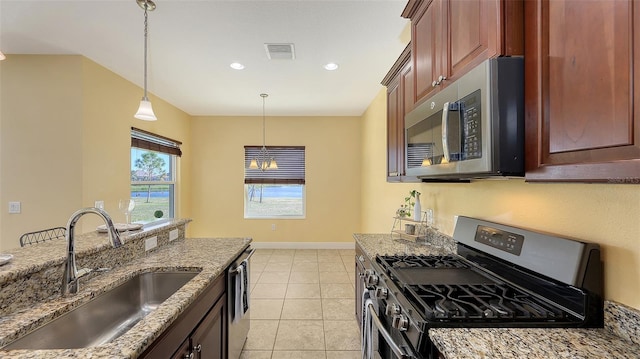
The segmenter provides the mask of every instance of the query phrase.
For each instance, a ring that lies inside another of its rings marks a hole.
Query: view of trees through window
[[[296,184],[291,185],[281,184],[245,184],[245,194],[246,198],[245,205],[246,216],[251,218],[268,217],[303,217],[305,213],[304,210],[304,185]]]
[[[149,222],[163,218],[174,218],[174,198],[175,176],[174,170],[175,156],[168,154],[131,147],[131,198],[135,201],[136,205],[134,210],[131,215],[132,222]]]

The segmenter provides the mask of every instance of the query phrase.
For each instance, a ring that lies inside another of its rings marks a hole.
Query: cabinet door
[[[189,339],[186,339],[173,356],[171,356],[171,359],[193,359],[191,348],[190,341]]]
[[[404,116],[411,111],[414,107],[415,96],[414,91],[414,87],[413,66],[411,61],[408,61],[402,69],[400,75],[400,84],[402,92],[403,104],[403,112],[402,129],[403,134],[404,132]],[[403,144],[404,142],[404,135],[403,138]]]
[[[483,61],[497,55],[500,43],[500,34],[499,27],[501,23],[499,20],[500,0],[442,0],[442,15],[444,19],[443,39],[446,49],[442,53],[446,71],[445,75],[450,82],[458,77]]]
[[[221,359],[226,358],[226,324],[225,320],[226,304],[226,296],[222,296],[217,303],[205,317],[195,330],[191,337],[192,345],[192,349],[195,354],[195,358],[200,359]]]
[[[389,181],[397,181],[402,174],[402,165],[400,158],[401,145],[398,140],[399,139],[398,128],[398,123],[401,117],[401,107],[402,100],[399,82],[399,78],[395,78],[389,85],[387,89],[387,167],[388,171],[387,175]]]
[[[441,0],[425,0],[419,6],[414,17],[411,18],[412,38],[412,54],[413,68],[415,83],[415,104],[432,93],[436,88],[432,83],[437,80],[439,75],[443,73],[441,65],[441,57],[437,56],[441,53],[437,46],[442,35],[441,29],[442,19],[440,15],[440,4]]]
[[[640,6],[632,0],[557,1],[525,1],[525,8],[525,98],[527,146],[526,161],[527,167],[526,180],[605,182],[619,182],[638,183],[640,179],[640,123],[638,114],[640,74],[640,33],[632,29],[640,24]]]

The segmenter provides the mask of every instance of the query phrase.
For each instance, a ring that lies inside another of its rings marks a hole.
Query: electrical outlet
[[[179,230],[178,229],[174,229],[169,232],[169,241],[172,241],[178,238],[179,232]]]
[[[274,231],[276,230],[276,224],[271,224],[271,230]]]
[[[157,236],[152,236],[154,237],[147,238],[145,241],[145,251],[148,251],[152,249],[157,247]]]
[[[94,207],[99,209],[104,210],[104,201],[102,200],[97,200],[96,202],[95,200]]]
[[[21,202],[9,202],[9,213],[12,214],[20,214],[21,212]]]

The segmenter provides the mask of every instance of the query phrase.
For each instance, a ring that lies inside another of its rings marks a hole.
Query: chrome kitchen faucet
[[[118,233],[114,226],[110,216],[103,210],[96,208],[84,208],[73,213],[68,222],[66,228],[66,236],[68,244],[68,250],[63,277],[63,281],[61,289],[62,296],[69,294],[74,294],[78,292],[78,279],[92,272],[92,269],[84,268],[78,271],[75,259],[75,254],[74,231],[76,224],[81,217],[88,213],[93,213],[99,216],[105,221],[110,242],[113,247],[117,248],[121,246],[122,242]]]

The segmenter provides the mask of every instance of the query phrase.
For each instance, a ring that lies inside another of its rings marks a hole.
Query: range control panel
[[[476,230],[475,241],[479,242],[517,256],[521,254],[523,244],[524,240],[524,236],[494,228],[479,225]]]

